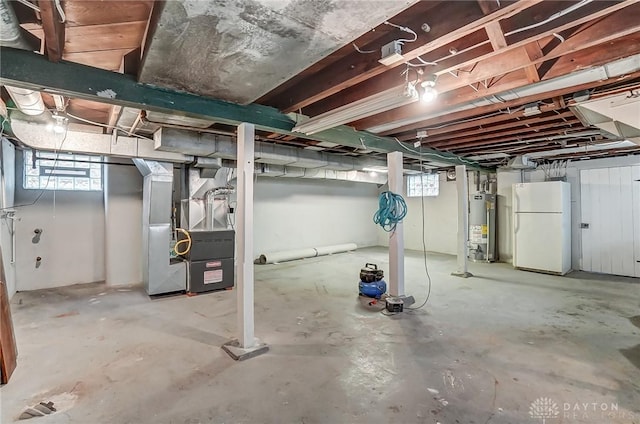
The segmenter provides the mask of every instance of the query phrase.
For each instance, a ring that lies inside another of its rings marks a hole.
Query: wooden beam
[[[537,134],[530,134],[518,137],[505,137],[489,140],[474,142],[469,142],[462,144],[445,147],[447,151],[454,151],[459,154],[466,153],[468,151],[480,146],[498,145],[501,147],[517,144],[525,144],[539,138],[550,137],[557,135],[564,134],[571,136],[573,132],[585,132],[585,128],[577,128],[572,132],[553,130],[543,131]],[[594,132],[599,130],[595,129]]]
[[[60,94],[73,98],[113,105],[126,106],[153,111],[174,113],[214,120],[222,124],[238,124],[244,122],[253,123],[259,130],[297,136],[302,139],[331,142],[345,146],[360,147],[364,144],[368,149],[379,152],[406,151],[406,156],[415,157],[420,155],[411,152],[412,147],[392,139],[365,132],[354,131],[352,127],[340,126],[311,135],[291,132],[296,123],[290,116],[280,112],[273,108],[256,104],[244,105],[139,83],[131,76],[102,70],[68,62],[50,63],[36,53],[1,46],[0,84]],[[473,168],[476,164],[466,162],[452,155],[436,151],[430,151],[452,164],[466,163]]]
[[[618,32],[602,34],[607,23],[612,22],[602,19],[603,26],[593,25],[593,32],[579,34],[561,44],[562,48],[556,49],[548,55],[532,63],[524,49],[517,50],[518,55],[511,51],[502,56],[496,57],[491,60],[480,63],[472,73],[461,75],[457,78],[450,76],[442,76],[437,85],[438,89],[444,92],[472,84],[480,77],[484,79],[489,79],[503,72],[515,71],[529,65],[570,54],[585,49],[594,48],[630,34],[637,35],[640,30],[640,24],[633,15],[634,25],[618,27]],[[424,108],[413,104],[361,120],[353,124],[356,128],[365,129],[374,127],[381,122],[394,122],[401,121],[425,114]],[[611,48],[597,50],[597,55],[582,56],[576,55],[570,58],[574,70],[583,67],[592,67],[627,56],[628,50],[619,51]],[[527,85],[529,83],[516,80],[508,84],[499,84],[484,90],[478,89],[475,93],[467,89],[467,96],[445,104],[441,101],[437,102],[440,108],[452,107],[492,93],[497,93]],[[619,18],[628,22],[628,18],[623,16],[623,12],[617,12]]]
[[[488,23],[485,27],[486,32],[489,39],[492,47],[494,51],[497,51],[507,47],[508,44],[505,38],[504,34],[500,25],[500,21],[494,21]]]
[[[607,22],[597,24],[602,30],[599,36],[602,43],[605,38],[611,39],[614,29],[623,27],[623,20],[625,25],[638,26],[634,23],[628,24],[640,11],[637,0],[622,2],[606,7],[609,3],[598,3],[599,10],[586,17],[563,25],[559,28],[553,28],[532,36],[515,44],[510,45],[499,51],[494,51],[489,44],[482,45],[480,39],[473,37],[477,47],[442,60],[437,57],[425,56],[428,61],[438,60],[438,67],[427,68],[428,72],[434,72],[439,75],[438,88],[441,93],[491,78],[497,74],[537,65],[551,58],[569,54],[568,49],[563,53],[549,51],[547,59],[536,52],[537,48],[527,46],[553,36],[556,30],[572,28],[616,11],[618,15],[607,17]],[[383,75],[373,78],[346,90],[342,90],[334,96],[312,106],[305,111],[308,115],[313,116],[380,92],[400,84],[397,71],[392,69]],[[527,81],[535,80],[535,75],[530,67]],[[531,58],[527,52],[523,48],[531,49]],[[466,43],[468,36],[458,42]],[[456,73],[457,77],[453,77],[450,72]],[[622,9],[631,5],[631,9]],[[623,13],[625,18],[619,18]],[[306,88],[299,88],[304,92]]]
[[[640,70],[621,77],[619,77],[587,83],[529,96],[514,100],[496,104],[478,107],[471,109],[447,114],[446,117],[440,116],[419,121],[380,133],[383,135],[389,135],[393,136],[399,133],[426,128],[434,126],[439,126],[447,122],[454,122],[467,119],[471,117],[485,115],[495,113],[502,110],[507,110],[521,106],[528,103],[552,98],[558,96],[570,94],[578,91],[634,80],[640,78]],[[539,106],[543,114],[550,107],[555,108],[555,105],[547,105],[543,104]],[[506,111],[504,116],[511,116]]]
[[[472,11],[470,7],[460,8],[458,2],[443,2],[430,19],[439,24],[432,26],[431,32],[425,35],[420,34],[422,43],[406,44],[407,51],[403,52],[404,60],[412,60],[440,47],[445,46],[482,28],[489,22],[511,16],[538,3],[543,0],[522,0],[498,10],[484,17],[479,9],[477,14]],[[363,61],[360,55],[355,62],[354,57],[349,57],[322,70],[322,76],[315,79],[311,88],[307,85],[298,87],[286,98],[274,105],[282,110],[289,111],[295,111],[372,77],[385,72],[389,68],[378,63],[379,56],[374,55],[367,55]],[[404,64],[400,62],[390,66],[394,67]]]
[[[510,116],[511,121],[505,124],[489,126],[482,126],[474,128],[470,130],[460,132],[453,131],[436,135],[429,135],[423,140],[430,143],[453,140],[463,139],[470,136],[476,136],[482,138],[496,136],[495,132],[500,131],[502,135],[504,130],[510,130],[517,128],[514,133],[532,131],[539,128],[538,124],[543,124],[551,122],[558,124],[572,122],[577,122],[577,119],[570,110],[559,114],[553,112],[546,116],[538,117],[531,119],[521,116]],[[404,140],[401,136],[398,138],[402,141],[407,141],[411,139]]]
[[[53,62],[61,61],[65,45],[65,25],[61,22],[60,17],[53,0],[39,0],[38,4],[40,8],[40,12],[44,34],[46,54],[49,60]],[[64,7],[64,3],[62,3],[62,7]]]
[[[110,134],[114,132],[118,119],[119,119],[122,108],[121,106],[113,105],[112,105],[110,110],[109,113],[106,132]]]
[[[504,140],[523,139],[529,137],[538,137],[549,133],[553,134],[565,131],[574,127],[582,127],[582,124],[576,119],[568,122],[561,121],[534,126],[527,128],[519,128],[512,130],[504,131],[497,133],[479,135],[475,135],[464,137],[452,137],[448,140],[441,140],[435,141],[427,140],[429,146],[441,149],[446,149],[457,148],[460,146],[491,143]]]
[[[535,41],[524,46],[526,53],[532,64],[525,66],[524,70],[530,83],[534,83],[539,81],[541,79],[536,66],[534,63],[545,56],[541,49],[538,41]]]

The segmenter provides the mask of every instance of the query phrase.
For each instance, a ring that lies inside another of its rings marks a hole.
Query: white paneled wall
[[[586,271],[618,275],[640,277],[640,226],[640,166],[628,166],[597,169],[581,170],[580,175],[582,223],[582,255],[581,268]]]

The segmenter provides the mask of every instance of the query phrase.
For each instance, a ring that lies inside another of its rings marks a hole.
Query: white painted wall
[[[136,166],[114,165],[105,165],[105,187],[104,196],[105,218],[105,282],[111,286],[137,284],[142,281],[142,201],[143,179]]]
[[[572,229],[572,269],[580,269],[581,249],[582,242],[580,225],[581,221],[580,176],[580,169],[593,169],[635,165],[640,164],[640,156],[627,156],[625,157],[607,158],[572,162],[567,170],[567,180],[571,185]],[[512,263],[512,246],[511,239],[513,230],[511,202],[512,192],[512,184],[521,182],[520,171],[498,170],[498,231],[500,260]],[[523,172],[523,182],[533,182],[544,181],[544,172],[539,170]]]
[[[15,147],[7,139],[2,139],[0,150],[0,209],[13,207],[14,203],[15,185]],[[2,260],[5,271],[5,275],[9,300],[15,294],[16,289],[15,264],[11,264],[12,248],[11,233],[10,229],[12,224],[11,220],[6,218],[0,218],[0,246],[2,246]],[[2,216],[2,211],[0,211],[0,216]]]
[[[457,209],[457,190],[455,181],[447,182],[445,173],[440,173],[440,191],[438,197],[424,197],[424,214],[426,247],[428,251],[455,255],[457,251]],[[404,231],[405,249],[414,250],[423,250],[422,237],[422,209],[420,197],[406,197],[406,176],[404,180],[403,196],[407,204],[408,213],[404,221]],[[388,246],[388,233],[378,227],[378,244],[382,246]],[[475,186],[470,179],[470,191],[475,192]],[[379,192],[387,190],[386,185]],[[377,210],[377,203],[375,209]]]
[[[104,247],[105,243],[105,218],[102,192],[44,191],[37,203],[17,209],[16,215],[19,219],[16,223],[16,282],[18,291],[29,290],[100,281],[105,279]],[[41,190],[23,190],[23,155],[19,151],[16,157],[16,205],[29,204],[35,201]],[[34,231],[37,227],[43,230],[39,243],[33,243]],[[38,256],[42,257],[41,265],[36,268],[36,260]]]
[[[254,256],[268,252],[355,242],[359,247],[377,245],[377,228],[371,219],[377,207],[378,188],[375,184],[340,181],[263,177],[259,177],[255,185],[254,200]]]

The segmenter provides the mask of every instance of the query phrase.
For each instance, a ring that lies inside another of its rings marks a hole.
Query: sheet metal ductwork
[[[386,167],[385,161],[355,157],[345,156],[287,146],[256,141],[255,146],[255,163],[274,165],[284,165],[297,168],[320,168],[337,171],[349,171],[361,169],[365,167]],[[179,152],[190,155],[204,157],[213,157],[225,159],[236,159],[237,144],[232,137],[170,128],[162,128],[154,133],[155,150],[168,152]]]
[[[36,40],[20,27],[18,20],[13,9],[7,0],[0,0],[0,39],[0,45],[19,49],[30,50],[37,50],[39,46]],[[45,110],[45,106],[40,93],[36,91],[13,87],[4,86],[18,108],[24,113],[28,115],[41,115]]]
[[[171,227],[172,194],[173,184],[173,164],[136,158],[132,160],[144,178],[143,189],[142,241],[143,281],[148,294],[152,295],[184,290],[186,286],[186,267],[184,262],[171,260],[170,255]]]

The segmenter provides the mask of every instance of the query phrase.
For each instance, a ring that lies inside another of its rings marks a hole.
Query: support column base
[[[456,276],[462,278],[466,278],[473,277],[473,274],[469,272],[455,272],[451,273],[452,276]]]
[[[257,337],[253,346],[248,348],[241,347],[239,341],[235,339],[225,343],[221,347],[225,352],[235,360],[238,361],[246,360],[259,355],[265,353],[269,350],[269,346],[265,343],[261,343]]]

